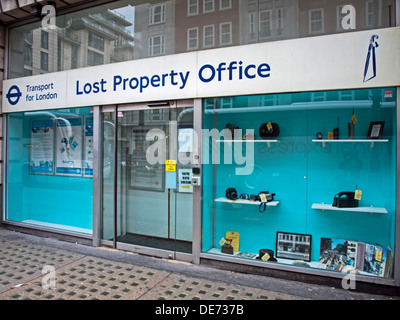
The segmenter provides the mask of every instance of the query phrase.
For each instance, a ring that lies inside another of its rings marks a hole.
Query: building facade
[[[317,278],[321,281],[341,281],[349,272],[365,284],[398,287],[400,283],[399,191],[398,122],[400,47],[400,2],[391,0],[330,1],[262,0],[74,1],[1,1],[1,67],[3,77],[2,96],[2,226],[44,235],[51,234],[97,246],[101,245],[161,257],[283,276]]]

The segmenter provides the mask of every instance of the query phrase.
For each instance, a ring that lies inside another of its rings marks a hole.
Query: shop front
[[[330,271],[339,278],[348,273],[387,280],[392,278],[396,239],[394,230],[396,205],[396,87],[325,91],[245,96],[205,99],[203,107],[204,127],[211,130],[217,128],[214,135],[209,134],[209,141],[203,140],[208,157],[203,165],[203,185],[210,184],[209,188],[203,188],[202,245],[202,258],[244,264],[248,266],[274,268],[293,272],[293,266],[313,275],[317,271]],[[372,137],[375,129],[376,137]]]
[[[124,61],[73,66],[80,59],[93,62],[97,57],[93,52],[104,51],[113,41],[102,41],[91,33],[84,34],[92,53],[85,58],[61,55],[59,62],[69,66],[44,74],[36,74],[33,67],[22,70],[18,64],[18,52],[30,56],[28,49],[18,51],[16,47],[25,26],[10,29],[10,55],[9,78],[3,81],[2,105],[4,116],[4,181],[2,222],[6,227],[55,233],[89,241],[95,246],[106,246],[154,256],[198,263],[215,263],[338,279],[350,274],[362,282],[400,286],[400,245],[398,208],[398,119],[400,50],[400,27],[394,27],[301,38],[288,34],[284,40],[241,45],[231,36],[231,46],[186,52],[156,45],[156,38],[148,34],[146,40],[153,52],[163,49],[161,56],[153,57],[138,44],[132,57]],[[108,22],[92,7],[84,20],[71,13],[62,17],[69,31],[83,30],[83,25],[106,32],[99,24]],[[79,32],[59,34],[58,48],[73,53]],[[150,9],[150,24],[158,19],[168,23],[168,11],[174,6],[168,2]],[[107,8],[107,15],[122,23],[123,19],[112,8]],[[137,5],[134,19],[139,20],[144,5]],[[294,7],[287,6],[284,14],[296,15]],[[90,24],[86,17],[97,20],[98,25]],[[53,37],[49,31],[48,45]]]

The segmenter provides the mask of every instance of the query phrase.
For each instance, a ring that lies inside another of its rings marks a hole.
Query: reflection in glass
[[[72,69],[190,51],[207,49],[313,36],[373,29],[394,26],[395,6],[390,0],[381,0],[359,1],[350,6],[342,0],[323,2],[315,0],[285,0],[263,1],[259,0],[189,1],[185,0],[167,1],[150,1],[139,4],[133,0],[125,0],[94,7],[69,14],[57,16],[57,29],[44,31],[39,22],[14,28],[10,30],[10,78]]]

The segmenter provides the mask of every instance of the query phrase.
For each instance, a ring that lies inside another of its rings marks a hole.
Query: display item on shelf
[[[273,262],[277,262],[277,260],[274,256],[274,251],[270,249],[260,249],[259,252],[259,256],[255,259],[258,259],[264,261]]]
[[[339,193],[335,195],[334,200],[332,206],[334,206],[340,208],[347,208],[358,207],[358,202],[360,202],[356,199],[355,198],[355,192],[339,192]]]
[[[236,189],[234,188],[227,188],[226,191],[226,198],[231,199],[229,200],[234,200],[238,199],[238,195]]]
[[[280,128],[278,124],[269,122],[267,123],[265,123],[260,126],[259,131],[260,137],[264,139],[274,139],[278,137],[280,133]]]

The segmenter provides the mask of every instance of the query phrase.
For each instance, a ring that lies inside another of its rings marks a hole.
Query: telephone
[[[339,193],[335,195],[334,200],[332,206],[338,207],[339,208],[343,208],[358,207],[358,201],[359,200],[355,199],[355,192],[339,192]]]

